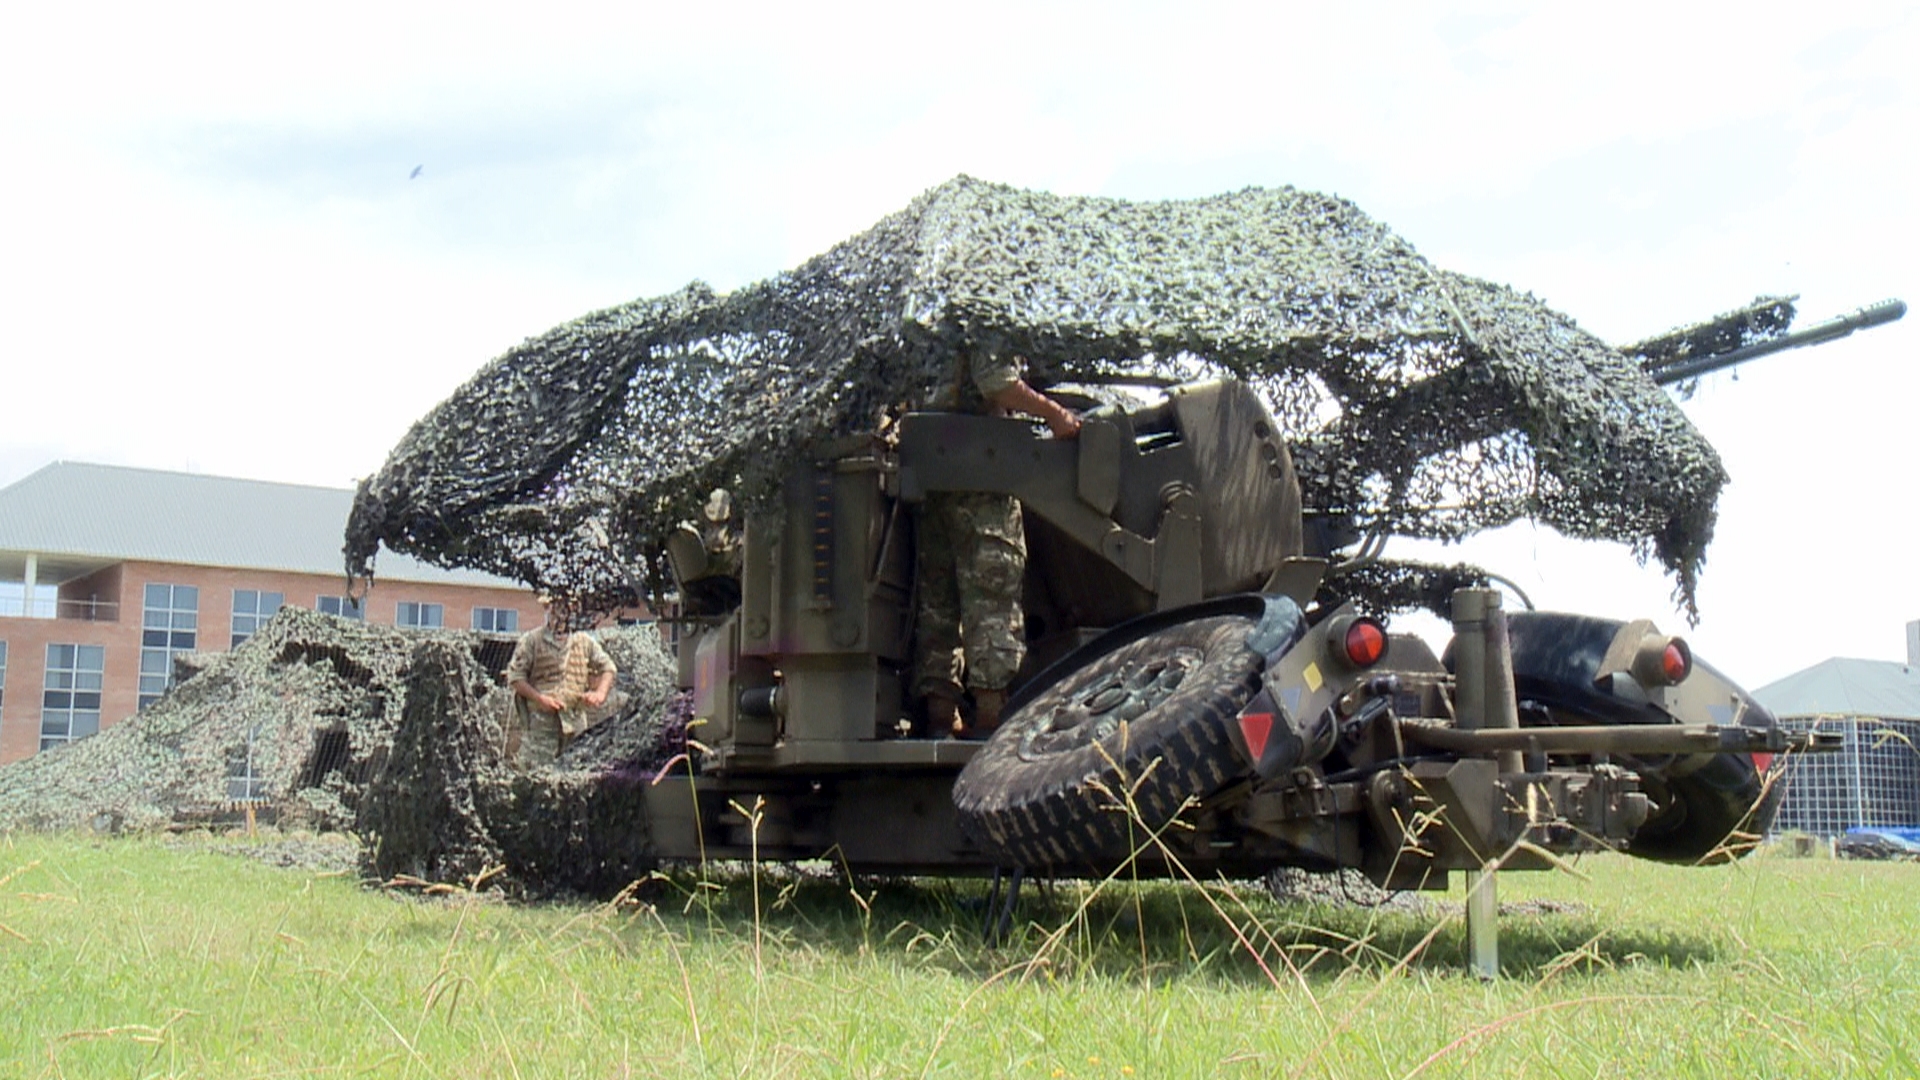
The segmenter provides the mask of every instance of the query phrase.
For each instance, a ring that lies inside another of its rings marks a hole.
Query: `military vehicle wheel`
[[[1232,720],[1257,691],[1264,658],[1245,643],[1257,620],[1225,613],[1133,632],[1120,628],[1068,658],[1065,671],[1049,683],[1024,689],[1000,728],[960,774],[953,791],[962,829],[997,861],[1030,869],[1096,867],[1126,858],[1180,811],[1188,799],[1217,791],[1246,769],[1228,734]]]
[[[1785,791],[1783,785],[1767,783],[1750,755],[1726,753],[1622,761],[1642,777],[1642,786],[1654,804],[1654,812],[1629,841],[1627,853],[1656,861],[1687,863],[1732,861],[1752,845],[1742,838],[1761,836],[1770,825]],[[1654,706],[1621,699],[1595,685],[1594,677],[1611,641],[1624,624],[1611,620],[1563,613],[1515,612],[1508,619],[1518,697],[1545,709],[1522,709],[1522,724],[1669,724],[1679,722]],[[1695,658],[1693,678],[1716,678],[1726,684],[1748,726],[1774,724],[1771,713],[1717,671]],[[1726,718],[1693,722],[1730,722],[1736,710],[1730,707]]]

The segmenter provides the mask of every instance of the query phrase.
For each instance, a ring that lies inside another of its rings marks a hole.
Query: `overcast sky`
[[[1768,5],[1556,5],[1519,3],[1275,4],[653,4],[15,4],[0,65],[1,485],[60,458],[344,487],[377,469],[408,426],[495,354],[574,315],[701,280],[725,291],[792,267],[958,173],[1059,193],[1157,200],[1288,184],[1347,196],[1441,266],[1527,289],[1607,339],[1624,343],[1774,293],[1799,294],[1803,325],[1891,296],[1919,302],[1920,17],[1913,2]],[[1905,660],[1903,624],[1920,616],[1915,428],[1920,421],[1920,315],[1903,322],[1711,378],[1685,407],[1732,472],[1691,638],[1699,654],[1756,686],[1833,655]],[[1477,558],[1517,581],[1539,604],[1683,627],[1664,577],[1615,545],[1577,544],[1522,526],[1443,556]]]

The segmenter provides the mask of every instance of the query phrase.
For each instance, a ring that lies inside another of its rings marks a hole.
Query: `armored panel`
[[[904,659],[910,629],[907,605],[912,563],[904,510],[881,489],[881,463],[870,456],[822,460],[794,469],[779,514],[750,522],[742,584],[742,652],[775,657],[822,654],[860,654],[897,662]]]
[[[898,670],[865,655],[834,654],[791,657],[782,663],[782,733],[787,757],[818,758],[830,761],[845,756],[837,753],[810,754],[808,744],[857,742],[892,734],[892,726],[903,715],[902,681]]]
[[[737,680],[736,690],[777,688],[771,696],[761,694],[749,709],[738,702],[712,702],[713,716],[735,716],[726,745],[718,746],[730,769],[776,768],[837,755],[820,749],[891,734],[902,712],[901,672],[910,638],[911,541],[908,512],[884,489],[890,464],[866,446],[830,448],[792,470],[778,513],[750,518],[743,547],[742,598],[736,639],[740,670],[765,673],[752,685]]]
[[[1133,412],[1103,411],[1090,414],[1077,443],[1040,438],[1028,422],[939,413],[910,414],[901,426],[900,457],[903,494],[911,500],[939,490],[993,491],[1016,495],[1027,510],[1037,562],[1047,577],[1047,604],[1060,610],[1120,617],[1261,586],[1286,557],[1302,553],[1299,488],[1286,447],[1266,407],[1250,387],[1230,379],[1174,388],[1165,403]],[[1090,551],[1118,573],[1069,565]],[[1063,550],[1057,538],[1071,539],[1083,550],[1077,555]],[[1053,528],[1035,530],[1036,515]]]
[[[1299,487],[1289,454],[1266,407],[1248,386],[1236,381],[1219,381],[1172,390],[1172,404],[1192,458],[1196,477],[1194,488],[1201,505],[1205,593],[1210,596],[1259,588],[1285,557],[1302,554],[1302,529]]]

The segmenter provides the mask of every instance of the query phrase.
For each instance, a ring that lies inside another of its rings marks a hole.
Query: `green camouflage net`
[[[462,884],[490,874],[494,885],[522,895],[613,894],[651,867],[640,788],[685,749],[686,696],[674,687],[675,665],[654,625],[595,630],[618,668],[608,717],[570,744],[554,765],[518,773],[505,762],[503,728],[512,694],[497,678],[514,646],[511,636],[384,627],[287,606],[234,651],[190,654],[175,664],[180,680],[150,707],[85,739],[0,767],[0,836],[17,829],[120,831],[272,823],[281,837],[248,852],[289,865],[364,861],[374,876]],[[324,833],[350,829],[362,844],[327,843]]]
[[[958,357],[977,347],[1022,353],[1037,384],[1236,375],[1258,387],[1291,437],[1308,510],[1342,516],[1361,534],[1450,539],[1528,517],[1577,537],[1619,541],[1661,561],[1690,606],[1724,475],[1716,454],[1639,365],[1526,294],[1431,266],[1406,242],[1341,198],[1285,188],[1152,203],[1052,196],[959,177],[797,269],[721,297],[700,285],[588,315],[524,343],[492,362],[413,428],[379,473],[361,485],[347,531],[348,572],[366,577],[379,543],[442,565],[476,568],[606,603],[653,585],[657,546],[713,486],[730,486],[762,508],[788,466],[819,440],[871,428],[886,408],[927,401],[954,381]]]

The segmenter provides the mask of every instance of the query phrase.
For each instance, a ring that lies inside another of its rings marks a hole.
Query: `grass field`
[[[1420,913],[1281,903],[1248,886],[1064,885],[1029,895],[1014,943],[994,950],[980,944],[981,883],[861,881],[746,868],[714,884],[688,872],[648,885],[646,903],[515,906],[465,892],[434,896],[367,889],[351,876],[273,867],[225,852],[231,841],[18,836],[0,839],[0,1028],[0,1075],[8,1077],[901,1077],[1918,1076],[1920,1063],[1920,866],[1760,856],[1733,867],[1681,870],[1611,856],[1584,860],[1575,874],[1504,874],[1501,899],[1525,909],[1502,920],[1503,979],[1485,984],[1465,974],[1459,888]]]

